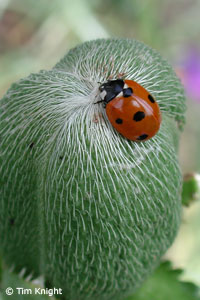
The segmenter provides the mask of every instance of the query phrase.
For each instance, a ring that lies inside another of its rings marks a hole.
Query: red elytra
[[[155,100],[149,92],[139,84],[132,80],[125,80],[119,79],[117,80],[110,80],[100,86],[100,96],[102,100],[97,102],[104,102],[106,106],[106,113],[109,120],[113,127],[121,134],[125,137],[130,140],[137,141],[145,141],[153,137],[158,131],[160,127],[161,121],[161,114],[159,106]]]

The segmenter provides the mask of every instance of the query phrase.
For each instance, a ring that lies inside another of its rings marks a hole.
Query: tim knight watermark
[[[14,294],[23,295],[47,295],[51,297],[51,296],[58,295],[62,295],[62,289],[60,288],[42,288],[40,287],[36,288],[36,287],[32,289],[30,288],[17,287],[13,289],[12,287],[8,287],[5,291],[6,295],[10,295],[9,296]]]

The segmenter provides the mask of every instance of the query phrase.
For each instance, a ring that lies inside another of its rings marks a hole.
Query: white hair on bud
[[[55,69],[70,71],[74,74],[76,74],[79,79],[82,78],[89,83],[105,82],[109,78],[122,78],[134,80],[148,90],[153,95],[160,106],[162,111],[174,118],[181,124],[184,120],[185,104],[183,100],[184,98],[184,92],[179,80],[169,64],[155,51],[144,44],[140,42],[136,41],[121,39],[112,39],[108,40],[102,40],[92,41],[71,50],[55,67]]]
[[[32,192],[41,209],[39,222],[43,253],[45,260],[45,272],[52,282],[63,288],[69,299],[119,299],[135,290],[148,274],[157,264],[160,258],[172,241],[176,233],[180,217],[180,199],[181,177],[176,152],[176,141],[178,130],[175,124],[183,122],[184,105],[182,89],[177,78],[169,66],[155,51],[136,41],[114,39],[94,41],[84,44],[70,51],[53,70],[33,74],[14,85],[3,98],[2,107],[2,117],[5,126],[0,130],[3,141],[3,153],[6,158],[0,167],[7,179],[5,186],[7,200],[13,212],[19,212],[26,217],[28,225],[31,218],[31,197],[26,200],[23,207],[13,200],[16,188],[20,191],[22,200],[27,192],[25,182],[33,179],[25,170],[34,169],[34,179],[38,184]],[[137,143],[124,138],[111,126],[102,103],[95,104],[100,98],[99,86],[110,78],[119,78],[123,73],[123,78],[134,80],[143,86],[154,96],[162,111],[162,125],[157,135],[148,141]],[[15,230],[13,238],[23,243]],[[35,228],[30,226],[30,235],[35,236]],[[22,225],[20,235],[26,230]],[[30,253],[36,251],[34,246]]]

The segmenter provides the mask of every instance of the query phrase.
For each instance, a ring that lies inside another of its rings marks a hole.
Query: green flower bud
[[[65,300],[101,300],[122,299],[135,291],[149,274],[158,264],[161,257],[174,240],[180,223],[182,178],[177,159],[177,152],[180,129],[184,121],[185,107],[183,89],[173,70],[158,53],[138,41],[123,39],[102,39],[85,43],[73,49],[51,70],[34,74],[13,84],[1,101],[1,126],[0,131],[2,144],[1,183],[3,197],[0,203],[0,250],[7,264],[19,272],[25,268],[25,274],[43,275],[48,286],[62,288]],[[137,143],[126,139],[114,130],[108,120],[103,105],[94,105],[99,95],[99,85],[110,78],[117,78],[120,74],[141,84],[156,98],[162,113],[162,123],[159,132],[149,141]]]

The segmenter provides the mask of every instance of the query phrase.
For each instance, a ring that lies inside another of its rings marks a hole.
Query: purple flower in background
[[[183,59],[181,64],[180,69],[177,70],[177,72],[182,81],[184,86],[185,86],[186,93],[188,97],[194,100],[200,101],[200,49],[196,48],[190,48]]]

